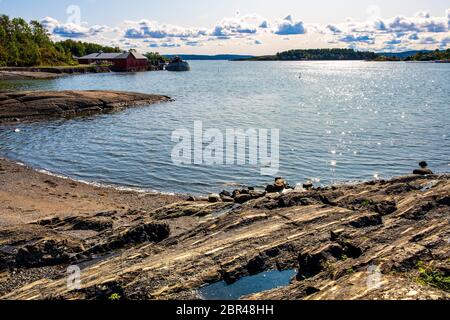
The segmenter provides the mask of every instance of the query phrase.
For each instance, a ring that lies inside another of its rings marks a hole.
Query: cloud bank
[[[358,49],[379,51],[384,50],[398,51],[410,49],[445,49],[449,47],[450,31],[450,7],[440,17],[432,16],[427,11],[422,11],[410,17],[400,16],[385,18],[374,16],[367,21],[353,21],[349,19],[341,23],[324,25],[308,23],[292,15],[279,19],[271,20],[257,14],[238,15],[224,18],[208,28],[200,27],[186,27],[161,23],[148,19],[133,21],[127,20],[117,26],[107,26],[66,23],[62,23],[51,17],[44,18],[41,22],[53,37],[57,39],[73,38],[78,39],[87,39],[109,45],[119,45],[123,47],[138,48],[143,51],[152,48],[209,47],[213,45],[220,46],[231,44],[247,48],[251,46],[263,47],[283,43],[284,47],[292,43],[291,47],[311,46],[316,47],[349,47]]]

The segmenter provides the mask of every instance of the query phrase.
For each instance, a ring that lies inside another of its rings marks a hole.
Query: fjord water
[[[259,166],[203,166],[199,165],[175,166],[170,156],[175,145],[171,140],[173,130],[186,128],[193,133],[194,121],[202,121],[205,129],[216,128],[225,132],[225,128],[280,128],[280,168],[277,176],[285,176],[292,185],[312,178],[317,185],[384,178],[410,173],[420,160],[427,160],[434,171],[447,173],[450,168],[450,65],[429,63],[315,62],[217,62],[191,61],[192,71],[185,73],[155,72],[128,74],[92,74],[67,77],[54,80],[0,83],[0,89],[29,90],[81,90],[88,89],[133,91],[169,95],[175,102],[129,109],[118,113],[68,120],[0,127],[0,155],[45,170],[85,181],[158,191],[201,194],[218,191],[234,184],[257,185],[271,182],[273,177],[261,176]],[[14,132],[17,127],[21,133]]]

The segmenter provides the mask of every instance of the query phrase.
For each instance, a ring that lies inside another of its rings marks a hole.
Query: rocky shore
[[[109,67],[105,66],[80,66],[76,67],[15,67],[4,67],[0,68],[0,81],[5,80],[35,80],[54,79],[62,76],[69,75],[77,74],[94,73],[105,73],[111,71]]]
[[[286,287],[257,293],[243,299],[450,299],[450,175],[415,175],[351,185],[319,188],[306,184],[305,188],[289,189],[285,180],[279,179],[265,190],[245,189],[204,198],[148,194],[89,186],[78,182],[46,175],[5,160],[0,161],[0,299],[126,299],[200,299],[199,287],[224,280],[230,285],[244,277],[270,270],[296,270],[296,275]],[[72,291],[67,285],[67,267],[73,265],[81,269],[81,287]]]
[[[48,120],[58,118],[67,118],[79,116],[106,113],[117,111],[132,106],[151,104],[170,101],[170,98],[166,96],[126,92],[112,91],[93,91],[48,91],[26,92],[0,92],[0,123],[9,123],[14,122]]]

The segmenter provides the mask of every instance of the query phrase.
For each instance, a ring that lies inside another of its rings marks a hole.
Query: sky
[[[230,0],[224,1],[202,0],[126,0],[0,0],[0,12],[11,17],[21,17],[27,20],[38,20],[46,27],[54,40],[72,39],[120,47],[125,50],[133,48],[141,52],[157,51],[161,53],[212,54],[230,53],[259,55],[270,54],[290,49],[321,48],[353,48],[358,50],[387,51],[393,52],[422,49],[445,49],[450,47],[450,2],[446,0],[358,0],[325,1],[277,0]]]

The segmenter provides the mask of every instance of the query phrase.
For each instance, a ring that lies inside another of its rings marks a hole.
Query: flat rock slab
[[[61,75],[56,73],[44,72],[40,72],[20,71],[0,71],[0,81],[3,80],[37,80],[54,79],[60,77]]]
[[[87,115],[107,113],[121,110],[127,107],[134,106],[151,104],[170,101],[170,97],[165,96],[130,92],[108,91],[95,91],[62,91],[14,92],[0,92],[0,123],[28,121],[38,121],[49,120],[59,118],[68,118]]]

